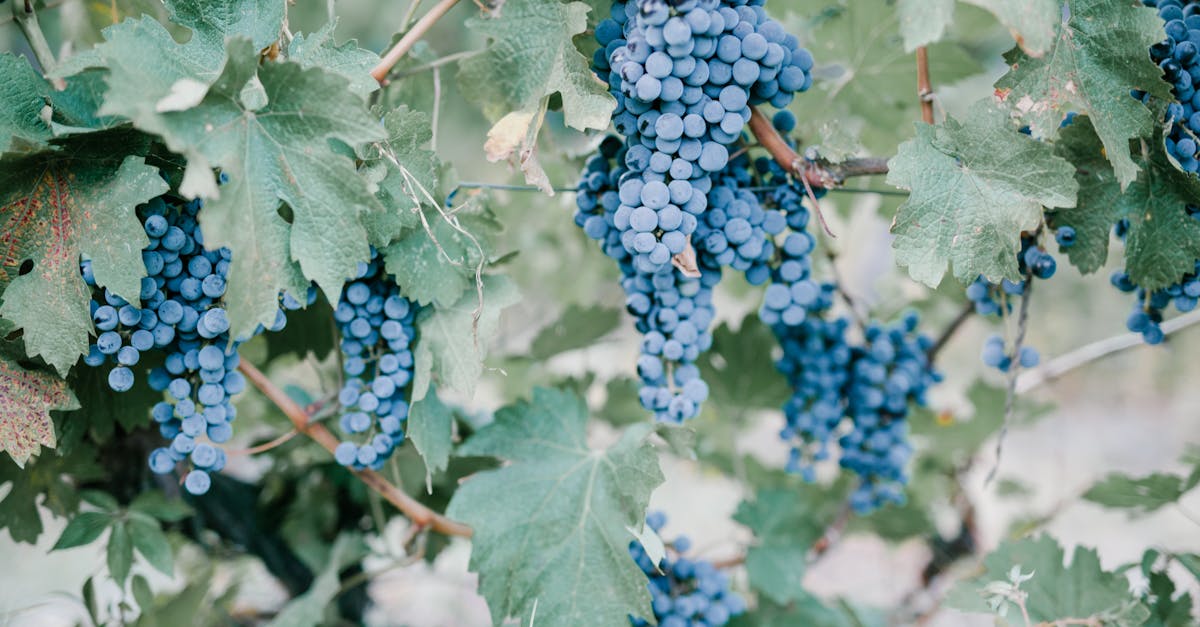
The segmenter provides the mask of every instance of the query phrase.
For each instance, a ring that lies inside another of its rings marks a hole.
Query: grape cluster
[[[784,352],[777,365],[792,386],[793,394],[783,408],[787,422],[780,436],[793,444],[787,469],[813,481],[815,463],[831,458],[830,444],[836,436],[840,451],[839,464],[862,478],[849,503],[858,512],[867,512],[889,502],[904,502],[903,486],[907,481],[906,466],[913,450],[907,441],[907,415],[912,402],[923,406],[927,389],[941,378],[932,368],[926,355],[932,343],[928,337],[916,334],[919,317],[910,311],[896,325],[867,324],[861,345],[850,343],[850,319],[829,315],[834,303],[835,285],[819,283],[810,277],[811,238],[802,231],[790,233],[782,246],[782,261],[774,270],[759,316],[773,329]]]
[[[1143,0],[1144,5],[1156,8],[1165,25],[1166,39],[1150,48],[1151,57],[1164,72],[1164,79],[1171,84],[1176,101],[1168,105],[1169,134],[1165,141],[1167,150],[1178,162],[1183,170],[1194,173],[1200,171],[1196,135],[1200,133],[1200,95],[1196,92],[1200,83],[1200,3],[1177,0]],[[1149,94],[1135,90],[1132,95],[1146,102],[1151,98]]]
[[[192,467],[183,484],[191,494],[204,494],[211,484],[208,472],[220,470],[225,465],[225,453],[216,445],[230,440],[236,410],[230,399],[245,388],[245,378],[237,371],[239,343],[249,338],[230,338],[230,325],[223,303],[231,255],[230,249],[206,250],[197,220],[202,201],[184,201],[165,196],[153,199],[136,210],[151,244],[141,253],[146,272],[136,304],[96,285],[90,261],[83,261],[81,269],[85,282],[93,288],[92,317],[98,335],[84,362],[95,368],[114,360],[118,364],[109,371],[108,384],[118,393],[131,389],[136,379],[133,370],[145,352],[159,348],[166,355],[163,364],[149,370],[148,383],[152,389],[164,393],[164,400],[153,406],[152,415],[170,446],[157,448],[149,454],[149,468],[159,474],[171,473],[179,462],[189,459]],[[286,314],[280,308],[270,329],[279,330],[286,324]],[[281,301],[285,309],[299,308],[301,304],[287,294]]]
[[[1056,273],[1057,263],[1054,256],[1040,246],[1035,234],[1022,234],[1020,251],[1017,256],[1019,273],[1026,278],[1018,283],[1004,278],[999,284],[991,283],[981,276],[966,288],[966,296],[974,305],[976,313],[986,316],[1008,314],[1012,308],[1010,299],[1023,296],[1032,279],[1049,279]],[[993,334],[985,342],[981,357],[985,365],[1007,373],[1012,366],[1013,357],[1006,348],[1003,337]],[[1029,346],[1022,346],[1015,357],[1023,369],[1034,367],[1041,360],[1037,350]],[[1056,229],[1055,238],[1061,249],[1070,248],[1076,242],[1076,232],[1072,227],[1064,226]]]
[[[613,3],[611,17],[598,24],[595,35],[602,47],[594,57],[594,67],[619,102],[613,116],[615,129],[627,139],[623,160],[630,173],[617,183],[621,202],[613,223],[637,271],[652,274],[670,265],[672,257],[683,252],[710,200],[707,195],[715,185],[710,175],[720,172],[729,162],[730,146],[737,141],[750,116],[750,104],[768,102],[780,108],[811,84],[812,57],[767,14],[759,2],[740,0],[683,0],[671,3],[650,1]]]
[[[1119,291],[1136,293],[1136,299],[1132,310],[1125,324],[1129,330],[1141,334],[1145,342],[1152,345],[1161,343],[1165,336],[1160,326],[1167,308],[1173,305],[1179,312],[1184,313],[1194,310],[1200,300],[1200,260],[1197,260],[1193,269],[1178,282],[1166,288],[1150,292],[1134,284],[1127,272],[1117,271],[1111,277],[1111,282]]]
[[[409,413],[408,394],[413,376],[414,357],[411,349],[415,334],[413,324],[418,307],[402,295],[394,277],[385,272],[383,260],[373,249],[371,262],[360,264],[355,279],[346,285],[334,314],[342,339],[340,344],[346,381],[339,393],[339,402],[345,410],[338,423],[346,435],[362,435],[362,444],[348,440],[341,442],[334,451],[336,462],[355,469],[380,469],[405,436],[403,427]]]
[[[1019,283],[1003,278],[999,284],[989,282],[982,275],[966,288],[966,296],[974,304],[976,313],[987,316],[1004,314],[1011,310],[1011,306],[1001,306],[1007,300],[1005,296],[1013,297],[1023,295],[1028,282],[1032,278],[1049,279],[1056,273],[1057,263],[1052,255],[1040,247],[1035,236],[1023,234],[1021,240],[1021,249],[1017,256],[1019,274],[1027,278]],[[1070,227],[1062,227],[1056,237],[1064,249],[1074,243],[1075,231]]]
[[[679,536],[670,545],[676,556],[667,555],[659,565],[654,563],[638,541],[631,542],[629,549],[633,558],[649,579],[648,588],[652,597],[652,608],[659,627],[687,627],[694,626],[719,627],[726,624],[732,617],[742,614],[746,608],[745,601],[737,594],[730,591],[728,578],[709,561],[688,559],[682,555],[690,549],[691,543],[687,537]],[[647,517],[647,524],[657,532],[666,524],[666,516],[660,512],[651,512]],[[636,627],[644,627],[649,623],[641,618],[631,617],[631,623]]]
[[[711,347],[712,337],[709,329],[715,314],[712,304],[712,287],[720,280],[720,270],[708,260],[697,259],[700,277],[690,277],[670,265],[653,272],[641,272],[635,269],[634,257],[620,244],[621,234],[612,224],[621,206],[617,184],[628,172],[624,165],[625,146],[613,136],[602,141],[598,154],[588,159],[577,196],[575,220],[588,236],[599,240],[606,253],[617,261],[623,275],[621,283],[626,295],[626,308],[635,317],[635,327],[644,335],[637,367],[642,384],[639,394],[640,402],[661,421],[679,422],[697,415],[701,404],[708,396],[708,386],[701,380],[695,363],[701,352]]]

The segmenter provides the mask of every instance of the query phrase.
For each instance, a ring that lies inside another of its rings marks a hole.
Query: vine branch
[[[1018,379],[1016,389],[1018,393],[1024,393],[1058,378],[1075,369],[1113,354],[1127,349],[1146,345],[1140,333],[1125,333],[1088,344],[1048,361],[1038,367],[1023,372]],[[1200,323],[1200,308],[1162,323],[1161,328],[1165,337]]]
[[[461,523],[450,520],[426,507],[389,482],[386,478],[371,469],[352,471],[364,483],[393,505],[411,520],[413,524],[431,529],[447,535],[469,537],[472,533],[471,528]],[[304,409],[277,386],[262,371],[243,359],[238,367],[251,383],[284,413],[293,424],[295,430],[307,436],[332,453],[338,445],[337,439],[324,425],[310,421],[308,413]]]
[[[458,0],[441,0],[416,22],[401,38],[392,48],[388,50],[377,65],[372,69],[371,74],[380,84],[384,83],[389,72],[401,58],[403,58],[436,22],[457,4]]]
[[[928,52],[924,45],[916,49],[917,78],[918,84],[917,88],[922,120],[927,124],[934,124],[933,93],[929,69]]]
[[[788,172],[813,187],[829,189],[843,185],[848,178],[886,174],[888,170],[887,159],[875,157],[849,159],[839,163],[832,163],[822,159],[812,160],[804,158],[792,149],[774,127],[769,119],[756,107],[752,106],[749,127],[751,132],[762,146],[768,150],[776,162]]]

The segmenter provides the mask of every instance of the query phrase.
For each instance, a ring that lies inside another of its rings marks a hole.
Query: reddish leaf
[[[38,451],[40,445],[52,448],[56,445],[54,428],[49,414],[50,410],[76,409],[79,404],[64,380],[45,372],[28,370],[6,358],[0,357],[0,416],[0,451],[6,451],[19,466],[23,466],[29,457]]]

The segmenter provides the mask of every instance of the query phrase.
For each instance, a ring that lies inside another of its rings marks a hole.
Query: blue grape
[[[190,494],[199,496],[204,494],[211,488],[211,478],[208,473],[203,470],[196,469],[189,472],[186,476],[184,483],[184,487]]]

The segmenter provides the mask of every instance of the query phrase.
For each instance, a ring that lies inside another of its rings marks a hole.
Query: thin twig
[[[826,256],[829,263],[830,272],[837,292],[841,297],[849,309],[854,320],[859,329],[865,332],[867,327],[867,323],[859,308],[857,299],[846,290],[845,285],[837,265],[837,256],[828,246],[826,249]]]
[[[956,316],[938,337],[928,351],[927,356],[929,362],[933,363],[941,351],[974,312],[974,304],[969,301],[965,303]]]
[[[43,3],[42,9],[54,9],[75,1],[76,0],[49,0]],[[2,25],[14,21],[14,15],[10,14],[0,15],[0,25]]]
[[[12,8],[12,16],[28,43],[41,68],[41,73],[45,75],[50,73],[56,68],[58,63],[42,30],[33,6],[33,0],[10,0]],[[61,90],[65,88],[65,80],[61,78],[56,78],[50,80],[55,89]]]
[[[917,78],[918,84],[917,88],[922,120],[927,124],[934,124],[933,93],[929,69],[928,52],[924,45],[916,49]]]
[[[411,0],[406,10],[401,22],[401,26],[397,32],[406,32],[410,27],[418,9],[422,2],[422,0]]]
[[[351,470],[360,480],[396,507],[415,524],[423,526],[447,535],[469,537],[472,533],[470,527],[448,519],[415,500],[373,470]],[[283,412],[293,424],[294,428],[319,444],[331,453],[337,448],[338,440],[323,424],[311,422],[304,409],[270,380],[267,376],[246,360],[242,360],[238,368],[250,382]]]
[[[1125,333],[1088,344],[1051,360],[1038,367],[1022,373],[1017,383],[1017,392],[1023,394],[1043,384],[1058,378],[1075,369],[1115,353],[1131,348],[1147,346],[1140,333]],[[1200,308],[1162,323],[1161,327],[1164,337],[1200,323]]]
[[[984,486],[990,485],[999,470],[1004,442],[1013,417],[1017,392],[1017,381],[1020,369],[1020,352],[1025,339],[1028,323],[1028,315],[1034,281],[1031,276],[1027,274],[1022,295],[1018,319],[1017,334],[1010,358],[1010,370],[1007,383],[1003,421],[997,437],[995,449],[995,462],[985,478]]]
[[[372,69],[371,74],[378,82],[383,83],[388,73],[404,55],[408,53],[411,49],[440,18],[456,5],[459,0],[440,0],[430,11],[421,17],[382,58],[378,64]]]
[[[269,451],[289,441],[299,433],[294,427],[293,429],[268,442],[250,448],[228,451],[228,456],[246,456],[253,455]]]
[[[433,107],[431,119],[431,129],[430,150],[437,153],[437,146],[441,99],[441,83],[440,70],[436,67],[432,70],[433,88]]]
[[[470,51],[464,51],[447,55],[425,64],[397,71],[391,75],[391,80],[397,80],[436,69],[448,64],[476,56],[483,53],[483,50],[472,50]]]

